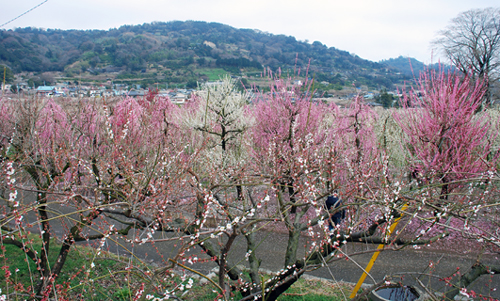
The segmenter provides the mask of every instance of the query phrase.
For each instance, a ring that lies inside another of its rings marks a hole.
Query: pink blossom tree
[[[495,206],[496,184],[491,183],[498,181],[498,158],[491,146],[497,134],[490,131],[492,125],[491,120],[485,118],[486,114],[476,114],[485,93],[485,87],[481,81],[471,82],[470,78],[442,72],[428,71],[420,76],[417,89],[423,94],[420,98],[416,90],[405,93],[402,102],[402,109],[395,112],[393,116],[405,134],[404,147],[407,154],[407,160],[411,176],[418,183],[418,187],[408,191],[407,196],[420,201],[418,217],[409,228],[417,228],[422,232],[417,237],[424,237],[438,233],[445,233],[455,240],[473,240],[467,244],[478,244],[478,248],[499,248],[498,235],[494,234],[499,221],[493,210],[487,208]],[[478,277],[492,270],[498,270],[498,267],[487,268],[480,263],[460,278],[453,288],[445,296],[452,299],[460,290],[464,289]],[[457,247],[455,243],[447,248]]]
[[[127,235],[132,228],[145,230],[151,235],[155,230],[174,231],[170,226],[172,220],[184,217],[176,204],[187,194],[179,182],[185,181],[190,162],[189,155],[184,152],[182,133],[176,123],[176,108],[168,99],[156,98],[142,101],[126,98],[113,107],[97,102],[82,100],[65,109],[52,100],[28,100],[16,103],[2,104],[2,112],[13,112],[2,116],[5,128],[1,135],[8,137],[7,151],[1,153],[7,188],[11,191],[9,199],[2,206],[2,240],[3,244],[12,244],[25,251],[29,259],[36,263],[40,274],[35,286],[26,289],[25,293],[47,299],[55,289],[56,281],[75,242],[96,240],[103,242],[111,235]],[[55,220],[60,220],[64,233],[61,237],[62,243],[55,263],[48,260]],[[27,238],[33,224],[38,225],[43,244],[38,251]],[[68,218],[59,217],[51,212],[59,212],[59,205],[69,209]],[[36,221],[28,221],[21,217],[32,210],[39,216]],[[22,198],[34,190],[36,198],[33,204]],[[130,243],[142,243],[141,237],[133,237]],[[120,218],[135,220],[132,224]]]
[[[487,158],[490,152],[490,148],[485,138],[490,124],[474,118],[476,112],[480,105],[485,93],[484,85],[480,82],[470,83],[469,77],[462,78],[457,75],[431,71],[421,75],[418,84],[418,89],[423,92],[422,98],[413,90],[405,94],[402,102],[403,110],[395,114],[396,119],[406,135],[405,145],[412,157],[408,159],[415,176],[420,180],[429,183],[437,180],[441,182],[441,197],[446,199],[455,185],[452,182],[476,176],[488,170]]]
[[[389,195],[394,196],[393,192],[380,184],[380,180],[384,179],[374,134],[372,130],[377,115],[361,102],[361,98],[356,98],[348,109],[342,110],[335,106],[312,101],[308,88],[292,86],[291,81],[275,80],[268,94],[261,95],[259,101],[255,106],[255,119],[259,121],[253,129],[254,141],[254,159],[269,188],[266,192],[270,197],[266,209],[257,211],[259,218],[263,221],[272,222],[273,227],[285,229],[289,236],[286,249],[282,273],[266,282],[266,293],[258,291],[251,296],[261,300],[274,300],[289,287],[308,270],[338,258],[338,249],[344,244],[350,242],[381,242],[377,228],[391,221],[398,214],[396,202],[385,203],[377,200],[384,189]],[[345,221],[331,231],[328,226],[330,214],[343,210],[347,207],[359,207],[363,213],[355,215],[348,213]],[[334,193],[335,189],[339,192],[345,204],[328,212],[324,204],[325,198]],[[310,247],[306,256],[302,257],[297,253],[299,235],[308,235]],[[389,208],[388,213],[369,223],[367,217],[381,211],[380,209]],[[258,259],[250,256],[248,260],[250,264]],[[394,217],[390,212],[394,209]]]

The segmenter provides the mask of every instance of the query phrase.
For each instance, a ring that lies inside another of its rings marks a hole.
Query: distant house
[[[125,96],[127,95],[127,91],[125,90],[119,89],[115,89],[114,91],[113,89],[114,96]]]
[[[170,92],[165,90],[161,90],[158,92],[158,96],[163,97],[170,97],[169,93]]]
[[[70,87],[67,89],[67,93],[68,93],[70,97],[77,97],[78,95],[78,88],[76,87]]]
[[[174,103],[181,104],[185,103],[188,99],[188,95],[183,93],[178,93],[173,97],[172,96],[171,101]]]
[[[146,93],[142,90],[131,90],[128,92],[128,96],[133,97],[137,97],[146,95],[144,94]]]
[[[29,85],[25,82],[22,82],[17,84],[18,88],[23,90],[27,90],[29,89]]]
[[[4,84],[6,85],[0,84],[1,86],[1,90],[4,91],[10,91],[11,87],[11,85],[9,84]]]
[[[101,91],[101,95],[104,97],[110,97],[115,96],[114,91],[103,91],[102,93]]]
[[[56,93],[57,90],[55,86],[39,86],[36,90],[36,94],[41,96],[45,96],[57,94]]]

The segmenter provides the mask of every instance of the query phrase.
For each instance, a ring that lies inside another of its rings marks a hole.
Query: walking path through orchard
[[[431,251],[424,249],[418,250],[408,247],[400,251],[382,251],[365,282],[370,285],[381,281],[387,275],[393,276],[393,281],[414,286],[421,291],[425,291],[420,284],[425,286],[432,291],[444,292],[445,282],[439,280],[451,276],[457,272],[464,273],[478,260],[485,264],[499,264],[500,254],[484,254],[480,256],[469,254],[460,254],[449,251]],[[360,254],[348,258],[344,257],[306,274],[335,281],[356,283],[373,254],[372,250],[376,249],[377,245],[359,243],[357,244],[350,243],[341,249],[346,254]],[[147,242],[141,245],[137,244],[132,245],[123,239],[112,236],[107,240],[104,248],[111,252],[129,257],[131,252],[142,260],[160,266],[176,255],[179,242],[175,240],[169,240],[173,234],[158,232],[154,234],[154,244]],[[256,236],[258,248],[255,250],[257,257],[262,259],[260,268],[264,271],[276,272],[284,268],[284,257],[287,243],[288,235],[279,232],[259,231]],[[500,275],[483,275],[471,285],[469,289],[481,294],[500,300]],[[246,265],[246,240],[241,236],[236,239],[228,254],[230,264]],[[210,261],[205,263],[197,263],[190,267],[194,268],[203,274],[208,274],[218,265]],[[61,224],[56,220],[51,225],[53,233],[60,239],[65,232]],[[302,237],[298,254],[305,255],[307,241],[306,237]],[[208,259],[207,255],[200,255],[200,249],[196,248],[190,251],[200,258]],[[36,219],[35,215],[31,212],[23,217],[33,223]],[[60,214],[70,209],[63,207],[59,207]],[[458,246],[465,251],[467,246]],[[95,241],[91,244],[97,245],[99,241]],[[131,238],[134,233],[128,234]],[[118,245],[124,246],[126,250]],[[115,238],[118,244],[114,243]]]
[[[464,273],[478,260],[477,256],[438,251],[415,250],[411,248],[406,248],[400,251],[382,251],[365,282],[370,285],[381,281],[387,275],[393,275],[393,281],[414,286],[423,292],[422,284],[432,291],[444,291],[445,282],[438,280],[451,276],[459,271]],[[353,256],[349,259],[344,258],[334,261],[323,267],[308,273],[310,275],[336,281],[356,283],[373,254],[370,250],[376,249],[377,245],[355,244],[349,244],[342,249],[345,254],[363,253]],[[261,269],[274,272],[278,271],[283,268],[284,258],[288,236],[281,233],[262,231],[257,234],[259,247],[255,251],[258,258],[262,258]],[[137,256],[151,262],[158,263],[174,255],[174,246],[175,242],[171,241],[155,242],[155,246],[159,251],[159,255],[149,243],[131,248]],[[500,295],[500,275],[484,275],[468,288],[478,293],[498,299]],[[237,260],[245,259],[246,247],[246,242],[243,237],[239,237],[233,245],[229,253],[229,259],[231,263],[245,265],[245,262],[237,262]],[[480,259],[484,264],[499,264],[500,254],[483,254]],[[205,274],[209,274],[216,264],[212,262],[193,265],[196,269]],[[303,241],[299,254],[305,254],[306,239],[302,237]],[[109,245],[110,251],[117,252],[117,248]],[[199,249],[194,251],[199,254]]]

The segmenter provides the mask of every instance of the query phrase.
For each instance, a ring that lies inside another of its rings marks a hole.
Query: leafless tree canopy
[[[487,8],[483,9],[474,9],[462,13],[452,20],[446,29],[441,31],[439,36],[434,42],[445,54],[454,66],[455,65],[462,73],[471,73],[475,77],[483,78],[487,81],[490,91],[488,96],[491,101],[491,88],[494,88],[492,84],[500,78],[500,8]]]

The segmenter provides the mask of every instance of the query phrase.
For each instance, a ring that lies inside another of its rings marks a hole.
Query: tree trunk
[[[260,281],[259,275],[258,272],[260,265],[260,260],[258,260],[255,252],[257,247],[255,243],[255,233],[253,229],[249,232],[244,234],[247,241],[247,250],[250,254],[248,258],[249,263],[250,267],[250,271],[249,272],[251,280],[254,283],[259,283]]]
[[[285,257],[285,268],[289,267],[287,266],[291,266],[296,263],[298,244],[299,246],[299,240],[301,231],[294,226],[293,229],[289,229],[289,236]]]
[[[50,246],[50,237],[51,235],[50,230],[50,226],[46,203],[47,201],[45,193],[38,193],[37,196],[38,202],[40,205],[38,211],[40,217],[42,232],[41,234],[42,238],[42,244],[40,258],[40,265],[41,273],[44,278],[50,274],[49,264],[48,263],[48,257]]]
[[[227,255],[237,235],[234,231],[229,237],[228,240],[225,245],[221,250],[221,254],[219,260],[219,276],[218,274],[219,286],[225,291],[223,292],[226,296],[226,299],[229,299],[230,290],[228,284],[227,286],[225,281],[226,269],[226,261]]]
[[[460,276],[458,280],[454,285],[452,289],[445,294],[445,298],[448,300],[453,300],[456,295],[458,295],[461,289],[466,288],[478,278],[483,275],[490,274],[500,274],[500,265],[492,266],[487,266],[477,261],[471,268],[468,272]]]
[[[38,285],[36,291],[36,295],[44,295],[49,296],[51,293],[46,291],[52,282],[53,283],[60,273],[64,265],[71,246],[75,240],[66,239],[61,247],[60,252],[54,265],[48,274],[44,275],[42,279]]]

